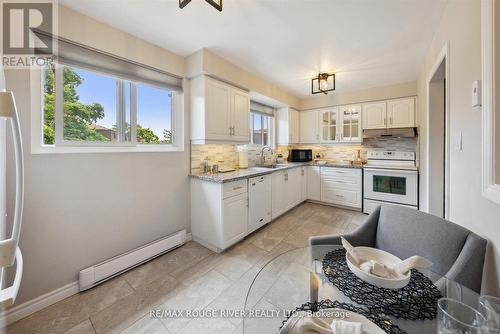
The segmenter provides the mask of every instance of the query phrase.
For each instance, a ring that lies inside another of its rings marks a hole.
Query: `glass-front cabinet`
[[[344,106],[325,109],[320,110],[320,125],[321,143],[354,143],[362,141],[361,112],[361,105],[348,105]]]
[[[339,120],[338,108],[333,108],[329,109],[325,109],[320,111],[320,119],[321,125],[320,123],[321,142],[325,143],[338,141],[339,137],[338,132],[338,118]]]
[[[343,142],[362,142],[362,128],[360,123],[361,121],[361,105],[348,105],[340,107],[340,116],[341,128],[342,126],[340,141]]]

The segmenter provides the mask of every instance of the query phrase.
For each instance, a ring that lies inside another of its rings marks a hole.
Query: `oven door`
[[[416,206],[418,205],[418,176],[417,171],[380,169],[364,168],[364,198],[369,199]]]

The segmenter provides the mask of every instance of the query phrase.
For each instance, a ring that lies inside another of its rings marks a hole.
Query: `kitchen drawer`
[[[337,177],[361,177],[361,169],[345,168],[325,167],[321,167],[321,175]]]
[[[334,187],[350,188],[357,189],[361,189],[361,184],[362,180],[360,176],[355,177],[351,176],[326,176],[322,175],[322,184],[328,185]]]
[[[223,184],[223,199],[227,198],[241,194],[246,193],[247,193],[247,179],[243,179],[245,180],[241,180]]]
[[[321,196],[321,201],[328,203],[343,205],[352,207],[361,208],[361,193],[359,190],[351,189],[343,189],[332,187],[325,186],[327,187],[322,187]]]

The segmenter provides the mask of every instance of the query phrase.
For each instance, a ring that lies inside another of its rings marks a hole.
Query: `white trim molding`
[[[426,180],[427,196],[424,210],[425,209],[428,213],[430,206],[430,198],[429,194],[430,184],[430,180],[429,176],[430,170],[430,130],[430,97],[430,83],[434,75],[444,60],[445,62],[445,138],[445,187],[444,191],[445,201],[445,218],[448,219],[449,213],[450,191],[449,192],[450,182],[449,178],[450,172],[450,81],[450,42],[446,41],[427,76],[426,81],[427,104],[426,107],[426,127],[427,131],[426,136]]]
[[[79,282],[76,281],[71,283],[45,294],[22,304],[15,306],[4,311],[0,315],[0,327],[9,325],[32,314],[58,302],[76,294],[79,292]]]
[[[482,161],[482,193],[484,197],[500,205],[500,186],[495,179],[495,112],[495,55],[495,0],[483,0],[482,3],[482,68]]]

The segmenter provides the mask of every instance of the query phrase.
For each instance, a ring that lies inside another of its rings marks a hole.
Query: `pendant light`
[[[311,87],[312,89],[312,94],[316,94],[321,93],[328,94],[329,91],[331,91],[335,90],[335,74],[321,73],[319,73],[318,76],[312,79]]]

